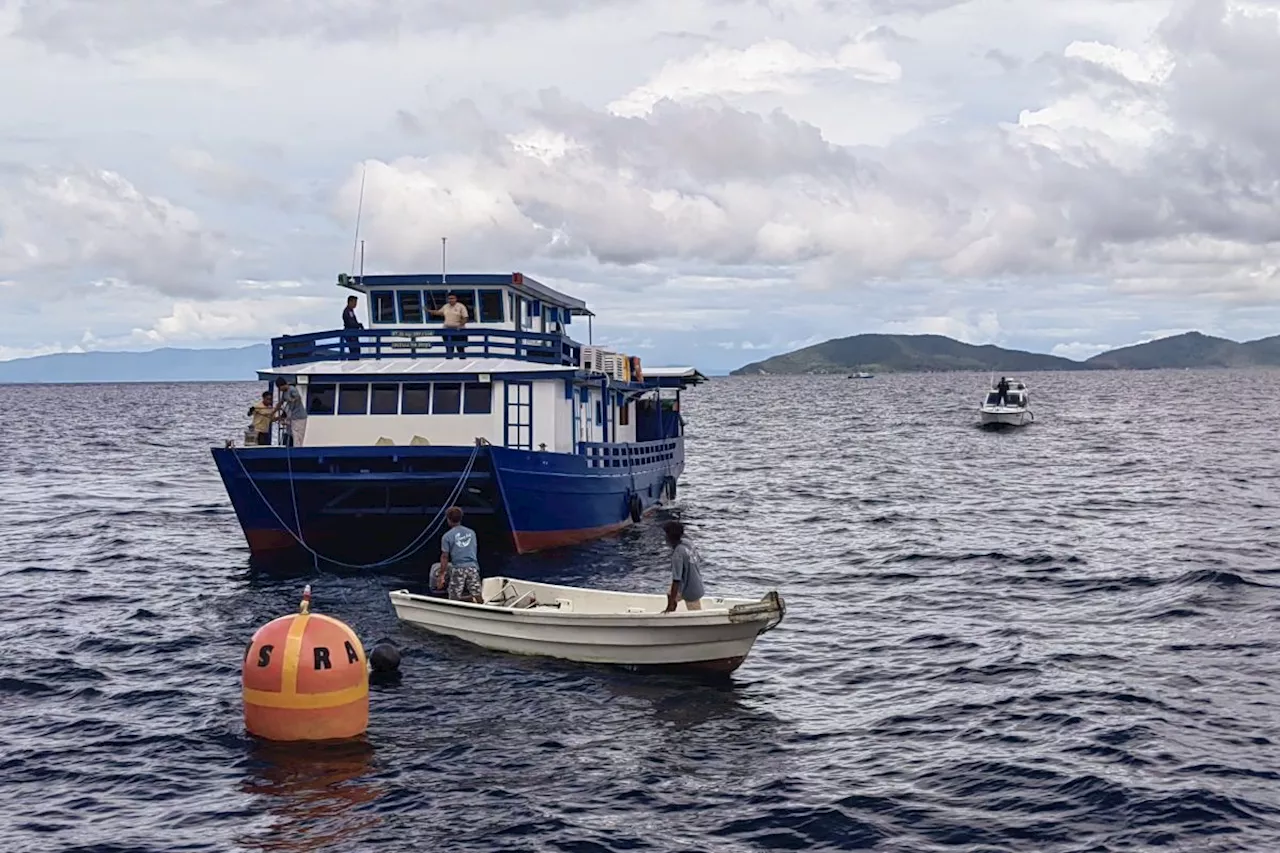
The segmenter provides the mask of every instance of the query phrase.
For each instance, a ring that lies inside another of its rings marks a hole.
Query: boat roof
[[[642,366],[642,372],[645,378],[664,379],[674,379],[683,380],[685,384],[693,385],[709,379],[694,367],[684,366],[656,367]]]
[[[464,274],[433,274],[339,275],[337,285],[363,293],[386,287],[419,287],[448,288],[454,286],[462,288],[487,287],[509,287],[528,293],[531,297],[570,309],[571,313],[580,316],[594,316],[584,301],[558,291],[520,272],[506,273]]]

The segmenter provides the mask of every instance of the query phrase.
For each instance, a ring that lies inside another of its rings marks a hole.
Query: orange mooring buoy
[[[366,731],[368,722],[368,669],[362,643],[353,631],[340,621],[324,615],[310,613],[310,585],[306,586],[298,613],[278,618],[257,629],[245,653],[242,677],[245,724],[249,733],[273,741],[331,740],[357,737]]]

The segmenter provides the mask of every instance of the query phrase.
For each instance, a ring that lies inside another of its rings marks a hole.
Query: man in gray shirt
[[[284,377],[277,377],[276,384],[279,395],[279,400],[273,414],[277,415],[283,410],[285,415],[289,432],[289,444],[296,446],[303,446],[306,426],[307,410],[301,394],[295,385],[290,385]]]
[[[463,512],[458,506],[449,507],[446,515],[450,528],[442,537],[439,582],[437,588],[444,586],[447,578],[448,598],[452,600],[468,600],[474,603],[482,603],[482,596],[477,554],[477,539],[475,531],[461,524]]]
[[[683,598],[687,610],[700,610],[704,591],[700,566],[700,557],[695,547],[684,539],[684,525],[678,521],[670,521],[663,528],[668,542],[672,547],[672,582],[667,595],[668,600],[665,612],[675,611],[679,600]]]

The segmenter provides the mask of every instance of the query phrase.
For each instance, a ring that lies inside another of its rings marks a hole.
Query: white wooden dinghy
[[[665,613],[666,595],[631,593],[546,584],[495,576],[482,580],[483,605],[397,590],[388,593],[399,619],[437,633],[453,636],[492,650],[633,668],[674,668],[729,673],[741,666],[758,636],[778,626],[785,614],[785,601],[775,590],[758,600],[703,597],[701,610],[687,610],[682,601],[672,613]]]

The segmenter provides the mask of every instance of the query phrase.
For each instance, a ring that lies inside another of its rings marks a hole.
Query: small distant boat
[[[845,378],[854,379],[867,379],[874,378],[874,374],[860,371],[855,374],[850,374]]]
[[[1034,415],[1030,408],[1030,394],[1024,383],[1020,381],[1006,378],[1008,389],[1003,401],[996,384],[987,392],[980,409],[981,425],[990,427],[1021,426],[1034,421]]]
[[[397,590],[388,594],[400,620],[436,633],[452,636],[491,650],[581,662],[622,666],[629,669],[673,669],[729,674],[743,663],[758,636],[778,626],[785,615],[785,601],[775,590],[758,600],[703,597],[701,610],[687,610],[681,601],[674,612],[665,614],[666,596],[552,585],[504,577],[483,579],[480,604]]]

